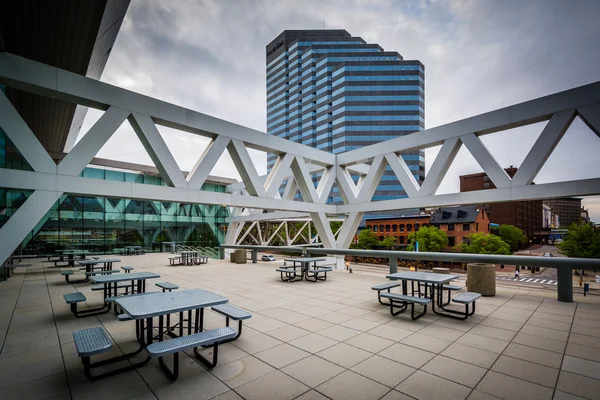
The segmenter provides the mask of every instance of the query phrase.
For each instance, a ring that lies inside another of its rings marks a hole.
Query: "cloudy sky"
[[[342,28],[370,43],[379,43],[385,50],[398,51],[406,59],[419,59],[425,66],[425,126],[429,128],[513,104],[600,80],[600,54],[597,50],[600,39],[600,2],[592,0],[490,0],[456,1],[428,0],[337,0],[278,0],[149,1],[133,0],[102,77],[103,81],[259,130],[266,131],[265,45],[285,29]],[[599,176],[600,141],[581,121],[576,120],[536,179],[540,183]],[[540,124],[486,136],[482,139],[502,166],[519,165],[545,125]],[[124,124],[98,156],[147,164],[153,164],[131,129]],[[165,128],[159,128],[182,169],[190,170],[207,143],[206,139]],[[450,169],[438,193],[458,192],[458,175],[483,171],[464,148]],[[233,178],[238,176],[229,159],[224,156],[212,173]],[[600,222],[600,198],[585,198],[593,219]],[[252,152],[259,173],[266,173],[266,154]],[[91,110],[81,132],[86,131],[101,115]],[[431,165],[438,149],[427,150],[426,165]]]

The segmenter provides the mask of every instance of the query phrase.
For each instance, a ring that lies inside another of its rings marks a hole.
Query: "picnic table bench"
[[[284,259],[285,265],[276,269],[277,272],[280,272],[280,279],[285,282],[292,282],[304,279],[314,282],[321,280],[326,280],[327,276],[327,272],[331,272],[333,268],[327,267],[321,267],[317,266],[317,262],[326,261],[326,258],[295,258],[293,259]],[[287,263],[293,263],[289,267]],[[296,271],[299,267],[300,272]],[[311,264],[313,268],[310,270]]]
[[[180,255],[176,255],[172,257],[169,257],[169,261],[171,266],[184,265],[199,265],[203,264],[208,263],[208,256],[200,255],[198,251],[181,251]]]

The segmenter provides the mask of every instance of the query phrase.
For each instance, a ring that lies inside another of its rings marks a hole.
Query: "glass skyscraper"
[[[344,152],[422,130],[424,126],[424,65],[418,61],[405,61],[398,52],[384,51],[378,44],[369,44],[360,37],[354,37],[344,30],[286,30],[266,46],[267,133],[333,153]],[[393,173],[388,167],[372,200],[385,200],[405,197],[406,193]],[[401,155],[419,183],[423,182],[425,174],[424,152],[418,151]],[[338,188],[334,186],[329,202],[342,203]],[[274,165],[277,155],[269,154],[267,160],[268,170]]]

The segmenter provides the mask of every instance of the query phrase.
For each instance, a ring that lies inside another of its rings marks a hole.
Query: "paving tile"
[[[552,320],[541,319],[532,317],[527,321],[526,326],[528,325],[540,327],[557,330],[567,332],[569,332],[571,328],[571,324]]]
[[[558,353],[535,348],[515,343],[510,343],[508,347],[505,350],[503,354],[511,357],[547,366],[553,368],[560,368],[563,358],[562,354]]]
[[[526,324],[519,333],[525,334],[536,335],[536,336],[566,342],[569,336],[569,331],[564,331],[528,325]]]
[[[407,337],[402,340],[401,343],[437,354],[442,351],[453,342],[447,340],[441,339],[432,336],[424,335],[419,333],[415,333]]]
[[[278,315],[273,317],[273,318],[286,323],[291,324],[296,324],[296,326],[299,326],[299,324],[307,320],[312,318],[309,316],[297,313],[291,313],[288,311],[286,311],[286,314]]]
[[[385,324],[377,327],[367,332],[367,333],[381,337],[390,340],[394,341],[398,341],[404,338],[413,333],[414,332],[396,328]]]
[[[379,355],[415,368],[420,368],[435,356],[435,354],[409,346],[398,343],[385,349],[379,353]]]
[[[419,331],[430,324],[425,322],[421,319],[414,322],[410,317],[410,314],[406,315],[407,314],[401,314],[394,319],[387,323],[385,325],[404,330],[415,332]]]
[[[479,349],[461,344],[457,343],[453,343],[441,353],[441,355],[461,361],[465,362],[485,368],[491,368],[491,367],[499,356],[499,354],[490,351]]]
[[[270,318],[265,319],[253,322],[247,322],[247,325],[256,330],[265,333],[275,329],[287,326],[287,324],[281,321]],[[248,320],[251,321],[253,320]]]
[[[338,341],[332,339],[318,334],[317,333],[313,333],[294,340],[289,342],[290,345],[297,347],[305,351],[312,353],[317,353],[338,343]]]
[[[209,372],[202,373],[184,378],[180,378],[175,382],[163,385],[153,391],[158,399],[180,399],[184,398],[195,399],[212,399],[221,394],[223,399],[232,400],[237,398],[229,393],[229,388]]]
[[[381,398],[381,400],[412,400],[413,398],[395,390],[391,390],[388,394]]]
[[[474,334],[470,331],[465,334],[456,341],[456,343],[463,344],[472,347],[484,350],[498,353],[502,353],[506,347],[509,343],[508,341],[486,337]]]
[[[430,327],[437,327],[437,326],[446,328],[463,332],[467,332],[475,326],[475,324],[465,321],[458,321],[454,319],[446,318],[440,318],[439,320],[434,322]],[[419,333],[423,333],[422,331]],[[448,339],[447,337],[444,339]]]
[[[366,351],[373,353],[377,353],[390,346],[394,344],[394,342],[390,340],[374,335],[368,333],[364,333],[353,337],[345,341],[345,343]]]
[[[345,368],[350,368],[359,363],[372,356],[372,354],[368,352],[347,344],[345,343],[339,343],[316,354],[318,356],[335,363]]]
[[[218,350],[218,361],[221,366],[228,363],[248,356],[248,353],[242,350],[230,343],[219,345]],[[206,358],[211,359],[214,349],[212,348],[199,349],[200,354]],[[185,352],[192,357],[194,353],[192,349]]]
[[[61,348],[58,346],[54,346],[39,350],[35,350],[30,352],[7,355],[0,354],[0,373],[10,370],[56,358],[62,357]]]
[[[600,381],[598,380],[565,371],[561,371],[559,377],[556,389],[567,393],[590,399],[597,399],[600,392]]]
[[[314,390],[310,390],[310,391],[296,398],[296,400],[327,400],[329,399],[325,396]]]
[[[290,400],[310,390],[310,388],[285,374],[279,371],[273,371],[273,372],[247,383],[236,388],[236,392],[240,394],[245,400],[255,400],[273,399]]]
[[[59,374],[39,379],[34,381],[8,387],[0,390],[0,398],[5,399],[41,399],[54,397],[59,398],[66,396],[65,398],[70,398],[68,382],[64,373]]]
[[[305,330],[300,328],[293,325],[286,325],[286,326],[269,331],[268,335],[273,337],[284,342],[288,342],[306,335],[310,334],[310,331]]]
[[[361,332],[356,330],[337,325],[321,330],[318,332],[320,335],[328,337],[332,339],[340,341],[344,341],[349,339],[361,333]]]
[[[295,362],[303,358],[310,356],[310,353],[304,351],[298,348],[285,343],[255,354],[254,356],[274,367],[279,369],[285,366]]]
[[[586,346],[579,345],[574,343],[568,343],[566,349],[565,354],[571,356],[589,360],[597,362],[600,362],[600,349],[595,348]],[[1,363],[1,357],[0,360]]]
[[[596,379],[600,379],[600,363],[598,362],[587,360],[566,355],[564,358],[561,369],[565,371],[580,375],[581,375]]]
[[[573,324],[571,331],[573,333],[579,334],[596,337],[596,338],[600,338],[600,328],[594,328],[586,326],[579,325]]]
[[[215,397],[212,399],[210,400],[243,400],[243,398],[238,395],[238,394],[231,390]]]
[[[489,326],[491,327],[509,330],[512,331],[517,332],[523,327],[523,323],[519,322],[503,320],[490,317],[487,317],[480,322],[479,325]]]
[[[468,332],[470,333],[491,338],[498,339],[510,342],[516,334],[516,332],[509,330],[493,327],[482,325],[480,324],[475,327]]]
[[[124,400],[136,396],[142,395],[148,392],[148,386],[138,373],[134,371],[129,371],[97,381],[91,381],[86,378],[82,369],[68,372],[68,378],[69,384],[73,398],[86,400],[87,399],[93,400],[94,399],[104,398],[114,400]],[[152,366],[156,369],[156,364]]]
[[[401,392],[418,399],[450,399],[455,400],[462,399],[466,399],[472,390],[467,387],[433,375],[421,371],[417,371],[401,383],[396,389]]]
[[[356,318],[349,320],[342,323],[339,325],[360,331],[367,331],[376,327],[382,324],[381,322],[376,322],[363,319],[359,318]]]
[[[272,372],[274,369],[270,366],[254,357],[249,356],[239,360],[223,365],[217,367],[211,372],[220,380],[231,388],[235,388],[243,384]]]
[[[438,355],[421,368],[421,370],[429,373],[471,388],[475,387],[487,371],[486,369],[460,361]]]
[[[515,336],[512,342],[541,349],[555,352],[563,354],[567,343],[566,342],[545,338],[536,336],[529,334],[520,333]]]
[[[311,356],[306,358],[285,367],[281,371],[291,376],[295,379],[313,388],[343,372],[344,368],[330,362],[319,357]]]
[[[315,389],[332,399],[359,400],[379,399],[389,391],[389,388],[376,382],[351,371],[346,371],[327,381]]]
[[[464,331],[443,327],[436,325],[430,325],[418,331],[419,333],[438,338],[451,341],[455,341],[465,333]]]
[[[552,399],[553,389],[539,385],[492,371],[489,371],[475,389],[504,399],[526,399],[537,400]]]
[[[320,330],[328,328],[335,324],[316,318],[312,318],[298,322],[293,324],[303,329],[308,330],[312,332],[316,332]]]
[[[556,390],[555,392],[553,400],[586,400],[582,397],[580,397],[575,395],[560,391]]]
[[[352,369],[352,371],[392,388],[396,386],[413,373],[415,369],[380,356],[375,355],[356,365]]]
[[[499,398],[480,391],[474,390],[474,392],[473,390],[467,399],[468,400],[495,400],[499,399]]]
[[[7,370],[0,374],[0,389],[28,382],[42,378],[55,375],[64,372],[64,366],[62,358],[61,357],[48,360],[40,361],[36,363],[21,366],[13,369]]]
[[[592,336],[583,335],[574,333],[571,333],[568,342],[578,344],[584,346],[600,349],[600,339]]]
[[[524,380],[532,382],[552,388],[554,388],[558,377],[559,371],[558,369],[548,367],[522,360],[502,355],[501,355],[492,367],[492,370]]]
[[[338,324],[352,319],[356,317],[345,314],[340,313],[336,311],[337,312],[331,312],[323,315],[317,316],[317,318],[334,324]]]
[[[281,341],[271,337],[267,335],[260,334],[249,338],[241,338],[231,343],[234,345],[244,351],[250,354],[254,354],[261,351],[265,350],[278,345],[282,343]]]

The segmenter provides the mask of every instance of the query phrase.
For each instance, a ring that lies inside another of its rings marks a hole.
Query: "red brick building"
[[[430,222],[430,215],[426,214],[427,215],[419,215],[392,217],[377,217],[365,218],[366,228],[372,231],[378,236],[379,240],[383,240],[386,236],[393,236],[396,240],[396,244],[401,245],[409,244],[407,238],[409,234],[420,229],[419,227],[428,226]]]
[[[489,219],[492,223],[511,225],[515,226],[521,229],[530,241],[535,241],[534,233],[543,230],[543,208],[541,200],[533,201],[520,201],[485,204],[483,206],[488,213]],[[485,173],[472,174],[460,176],[460,191],[463,192],[497,188]],[[511,178],[515,175],[517,168],[512,167],[504,169]]]
[[[490,234],[490,221],[484,208],[477,205],[447,207],[438,209],[431,217],[430,224],[447,233],[449,242],[447,247],[451,248],[464,242],[464,238],[473,233],[480,232],[486,234]]]

